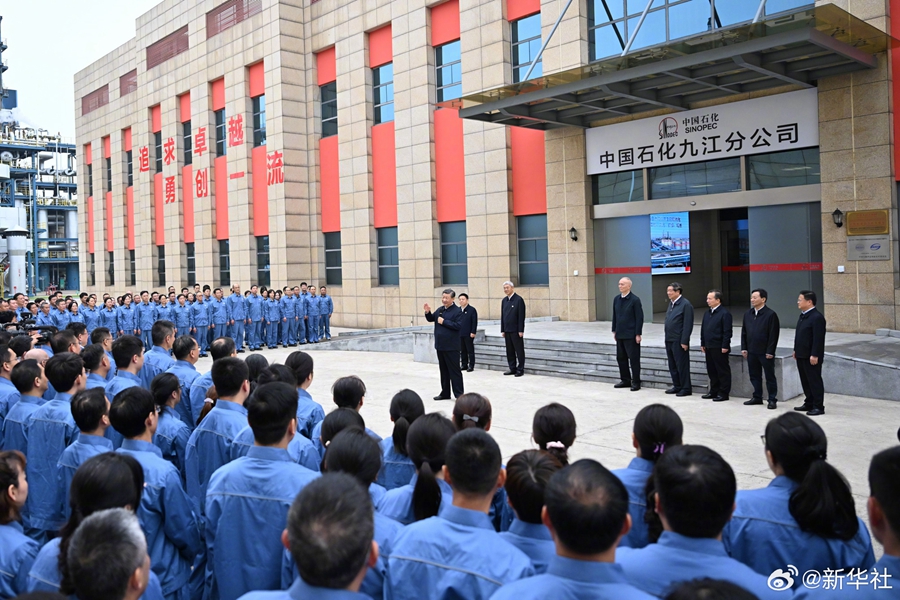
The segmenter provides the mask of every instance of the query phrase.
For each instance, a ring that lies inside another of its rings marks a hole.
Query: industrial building
[[[692,304],[701,308],[709,288],[723,289],[726,305],[746,308],[750,289],[764,286],[785,327],[794,323],[798,290],[817,290],[831,331],[857,332],[900,328],[895,81],[900,64],[892,60],[891,9],[900,11],[900,1],[708,0],[371,0],[166,0],[136,20],[136,37],[75,74],[79,169],[100,175],[80,180],[81,276],[87,290],[159,288],[163,286],[327,283],[336,305],[334,324],[355,327],[392,327],[423,323],[422,306],[448,287],[468,292],[483,318],[498,318],[504,280],[513,280],[533,316],[554,316],[573,321],[608,320],[618,278],[629,275],[651,321],[665,313],[667,283],[679,280]]]

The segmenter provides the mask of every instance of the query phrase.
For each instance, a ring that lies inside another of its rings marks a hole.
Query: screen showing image
[[[651,249],[651,275],[678,273],[689,273],[691,264],[690,243],[689,212],[677,212],[679,213],[650,214]]]

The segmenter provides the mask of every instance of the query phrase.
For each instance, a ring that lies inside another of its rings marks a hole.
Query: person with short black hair
[[[110,360],[103,347],[99,344],[89,344],[80,353],[87,374],[86,383],[86,389],[102,388],[105,392],[108,382],[106,377],[110,368]]]
[[[700,577],[710,577],[729,581],[747,589],[763,600],[783,598],[782,594],[768,586],[767,577],[756,572],[745,564],[728,556],[722,540],[722,530],[731,518],[736,495],[736,480],[732,468],[719,454],[704,446],[680,445],[666,450],[657,462],[653,472],[655,508],[664,530],[657,542],[641,549],[618,548],[615,559],[622,567],[629,582],[636,587],[655,596],[661,596],[675,584]]]
[[[182,399],[182,390],[177,376],[167,372],[156,376],[151,383],[150,390],[159,415],[157,429],[152,442],[159,448],[163,457],[177,468],[184,483],[186,471],[185,467],[186,449],[191,433],[187,425],[181,421],[176,410]]]
[[[78,438],[64,450],[57,463],[57,479],[60,497],[63,501],[65,520],[71,516],[71,510],[68,498],[72,480],[78,468],[91,457],[113,450],[112,442],[104,436],[110,425],[109,416],[109,403],[102,388],[81,390],[72,397],[71,405],[72,415],[79,432]]]
[[[823,314],[816,309],[817,294],[810,290],[802,290],[798,297],[798,307],[801,312],[795,332],[793,356],[796,362],[805,400],[802,405],[794,408],[795,411],[805,412],[809,416],[818,416],[824,414],[824,385],[822,377],[822,365],[824,358],[826,330],[826,320]]]
[[[152,346],[144,355],[144,362],[140,374],[142,385],[145,389],[149,389],[151,383],[157,375],[169,369],[176,361],[170,356],[175,338],[175,325],[171,321],[163,320],[158,320],[152,324],[151,332]]]
[[[0,597],[9,598],[27,592],[27,577],[39,550],[38,543],[25,535],[22,526],[19,522],[21,513],[27,500],[29,489],[26,473],[26,458],[22,453],[14,450],[0,451]]]
[[[181,388],[181,401],[175,405],[175,411],[180,419],[192,432],[197,419],[193,415],[191,403],[191,389],[194,382],[200,375],[195,366],[199,359],[199,347],[193,337],[187,334],[178,336],[173,343],[172,351],[175,362],[165,371],[174,375],[178,378]]]
[[[115,376],[117,370],[112,352],[112,344],[114,340],[114,336],[110,330],[105,327],[97,327],[91,334],[90,344],[100,344],[103,348],[108,357],[110,365],[110,369],[106,376],[107,383]]]
[[[469,304],[469,297],[467,293],[460,293],[458,297],[461,314],[460,328],[459,332],[461,348],[460,353],[460,367],[468,372],[474,372],[475,358],[474,343],[477,331],[478,323],[477,309]]]
[[[286,528],[282,534],[282,545],[290,550],[300,575],[287,590],[275,592],[252,592],[241,597],[240,600],[290,600],[298,598],[314,598],[324,600],[364,600],[370,597],[358,591],[368,570],[376,565],[379,554],[378,544],[374,540],[374,515],[371,502],[364,488],[353,476],[343,473],[328,473],[307,485],[292,503],[288,516]]]
[[[255,438],[255,444],[246,454],[217,469],[210,478],[205,497],[205,532],[208,564],[207,568],[206,597],[233,600],[252,590],[276,590],[281,588],[281,565],[282,547],[280,540],[291,502],[305,486],[320,475],[316,472],[294,463],[286,451],[296,432],[296,392],[294,386],[276,381],[258,387],[246,402],[247,418]]]
[[[152,330],[153,324],[158,320],[158,312],[157,305],[151,302],[149,292],[145,290],[140,293],[141,301],[135,305],[135,335],[139,335],[144,345],[145,352],[149,351],[152,345]]]
[[[438,400],[450,400],[452,387],[453,398],[457,398],[464,393],[464,383],[459,361],[461,344],[460,337],[460,332],[462,313],[459,307],[454,302],[456,295],[454,290],[448,288],[443,291],[441,299],[442,306],[433,313],[428,303],[424,304],[424,314],[426,321],[434,323],[434,347],[439,361],[441,392],[433,399]]]
[[[67,325],[66,330],[71,331],[76,337],[78,345],[82,348],[87,345],[89,337],[88,331],[86,325],[82,322],[72,321]]]
[[[10,408],[2,425],[2,434],[0,440],[4,449],[9,450],[17,450],[24,455],[27,453],[28,439],[26,428],[31,415],[45,403],[43,396],[49,385],[42,364],[33,359],[23,359],[12,368],[11,375],[11,381],[19,393],[19,400]],[[23,514],[23,525],[28,523],[27,514]]]
[[[731,313],[722,304],[722,291],[714,289],[708,292],[706,300],[709,310],[704,313],[701,328],[701,350],[704,354],[709,382],[708,392],[701,397],[719,402],[728,400],[732,383],[729,359],[733,329],[733,319]]]
[[[293,351],[285,361],[285,366],[292,370],[297,381],[298,407],[297,417],[298,421],[298,430],[315,444],[316,436],[312,433],[325,417],[324,410],[320,404],[315,402],[307,390],[311,386],[314,376],[314,361],[310,355],[301,351]],[[300,321],[300,327],[305,326]]]
[[[669,592],[664,600],[758,600],[756,596],[743,588],[728,581],[703,578],[681,583]]]
[[[444,478],[453,489],[452,505],[443,508],[438,516],[409,525],[395,538],[389,562],[385,591],[392,599],[399,600],[455,595],[475,600],[488,598],[503,585],[533,575],[534,571],[528,556],[503,539],[496,533],[488,515],[496,490],[504,485],[506,476],[501,464],[500,448],[490,435],[477,427],[458,432],[446,445],[446,460],[443,470]]]
[[[382,466],[376,481],[388,491],[407,485],[415,474],[415,466],[409,457],[406,448],[406,440],[409,427],[417,419],[425,414],[424,404],[421,398],[414,390],[405,389],[396,393],[391,400],[390,409],[391,420],[394,424],[392,435],[379,442],[382,453]]]
[[[741,333],[741,347],[742,355],[746,360],[751,384],[753,388],[752,398],[742,404],[747,405],[762,405],[762,381],[764,372],[768,396],[767,409],[777,408],[777,380],[775,374],[774,360],[780,333],[780,325],[778,315],[771,309],[766,306],[768,292],[760,287],[751,291],[751,308],[744,314]]]
[[[0,345],[0,433],[2,433],[2,428],[3,422],[11,406],[18,402],[19,393],[15,386],[11,380],[11,374],[14,367],[18,361],[15,353],[6,345]],[[2,436],[0,436],[0,447],[2,447]]]
[[[352,375],[338,378],[332,386],[332,396],[334,404],[340,408],[349,408],[358,412],[363,408],[366,391],[366,386],[358,376]],[[322,442],[322,421],[319,421],[312,430],[311,440],[318,451],[321,459],[325,453],[325,448]],[[382,439],[379,435],[367,427],[365,431],[379,443]]]
[[[142,465],[146,489],[154,491],[142,495],[138,513],[145,531],[150,552],[152,568],[159,578],[164,593],[167,597],[178,598],[185,597],[192,566],[202,547],[199,528],[191,507],[191,500],[185,492],[178,469],[163,458],[162,454],[152,441],[158,425],[157,409],[151,391],[138,387],[131,387],[118,394],[112,403],[109,414],[112,425],[126,438],[117,452],[132,456]]]
[[[24,336],[21,335],[15,336],[8,342],[9,349],[13,351],[18,359],[20,359],[30,350],[34,347],[34,338],[30,336]]]
[[[692,390],[689,349],[690,345],[690,339],[694,323],[694,314],[693,305],[682,295],[683,287],[677,282],[672,282],[666,289],[668,299],[665,323],[665,343],[669,370],[673,385],[666,390],[666,394],[674,394],[680,397],[692,395]]]
[[[57,354],[67,352],[77,353],[81,350],[78,339],[73,331],[68,329],[63,329],[51,335],[50,346],[53,354]]]
[[[190,412],[195,421],[194,425],[198,422],[206,401],[207,392],[213,385],[212,370],[196,378],[191,384],[190,399]],[[235,342],[229,337],[221,337],[215,339],[210,346],[209,350],[213,360],[213,364],[220,359],[228,357],[237,357]],[[202,352],[199,356],[203,356]]]

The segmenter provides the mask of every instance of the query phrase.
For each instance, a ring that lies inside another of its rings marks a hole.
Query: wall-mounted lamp
[[[577,235],[577,231],[573,226],[569,231],[569,235],[571,240],[573,241],[577,241],[578,239]]]
[[[835,225],[839,228],[843,226],[843,221],[844,213],[837,207],[832,214],[833,221]]]

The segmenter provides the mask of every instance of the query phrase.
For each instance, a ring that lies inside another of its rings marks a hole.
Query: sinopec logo
[[[661,120],[659,124],[659,138],[661,139],[674,138],[678,136],[678,122],[674,118],[668,117]]]

